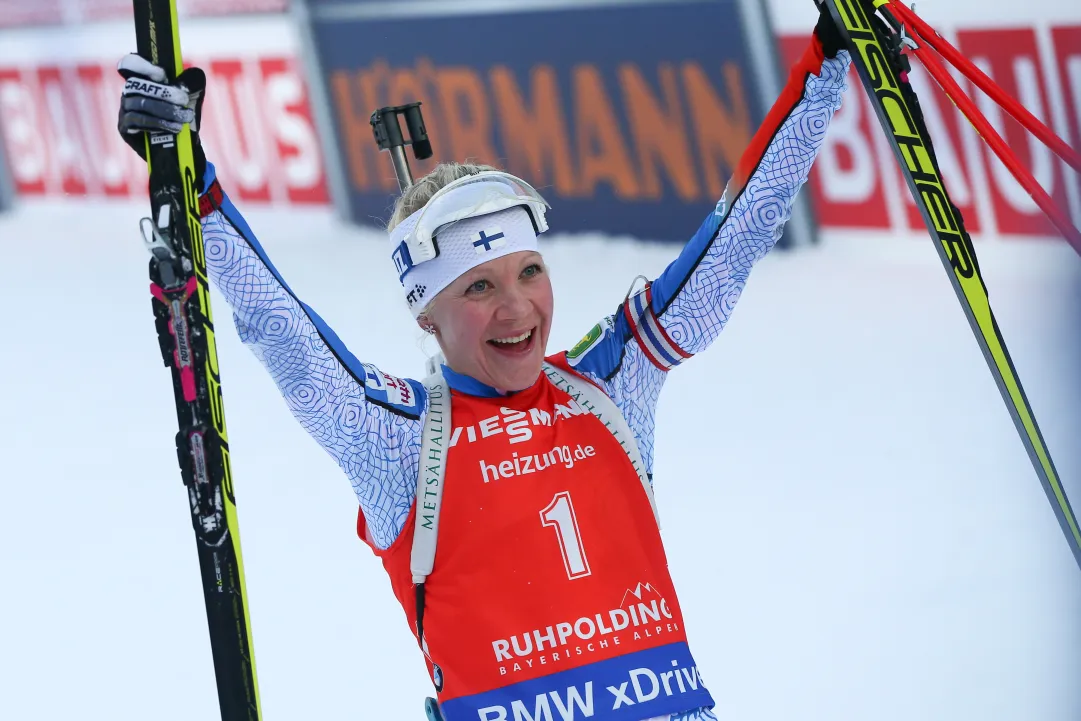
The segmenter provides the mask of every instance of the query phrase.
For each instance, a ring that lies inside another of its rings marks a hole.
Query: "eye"
[[[543,273],[543,268],[537,263],[533,263],[528,266],[522,271],[521,276],[525,278],[530,278],[535,277]]]
[[[481,293],[488,289],[490,284],[486,279],[480,279],[470,284],[466,290],[466,294],[473,293]]]

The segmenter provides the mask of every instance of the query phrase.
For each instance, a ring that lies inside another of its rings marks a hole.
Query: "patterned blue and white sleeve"
[[[787,85],[747,148],[720,202],[679,255],[658,278],[626,301],[568,353],[568,363],[603,386],[620,408],[637,438],[646,468],[652,474],[656,402],[668,370],[709,346],[725,326],[743,289],[752,266],[774,246],[790,216],[796,194],[806,180],[823,141],[832,116],[840,107],[850,60],[847,51],[840,51],[835,58],[825,58],[816,35],[809,48],[792,70]]]
[[[389,548],[404,526],[415,496],[421,433],[427,400],[423,383],[389,376],[370,365],[360,363],[319,316],[294,295],[272,264],[243,217],[215,183],[213,165],[208,167],[205,187],[214,188],[216,206],[202,220],[208,276],[229,302],[239,336],[268,370],[293,415],[310,435],[331,455],[347,475],[360,502],[369,541],[378,548]]]

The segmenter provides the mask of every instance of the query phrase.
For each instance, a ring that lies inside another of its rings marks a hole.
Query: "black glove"
[[[145,160],[145,145],[144,132],[179,133],[184,123],[190,124],[196,173],[200,184],[200,193],[207,162],[198,135],[206,84],[206,74],[199,68],[187,68],[177,78],[175,83],[168,85],[165,71],[136,54],[128,54],[118,63],[118,72],[126,81],[122,96],[118,122],[118,131],[126,143]]]
[[[833,20],[826,3],[833,0],[815,0],[819,13],[819,19],[814,31],[822,46],[825,57],[834,59],[838,51],[846,49],[844,38]]]

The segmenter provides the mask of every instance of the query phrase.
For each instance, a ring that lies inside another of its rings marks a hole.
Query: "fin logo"
[[[481,255],[506,245],[506,239],[502,229],[498,226],[492,226],[483,230],[479,231],[477,239],[473,240],[473,246],[476,253]]]

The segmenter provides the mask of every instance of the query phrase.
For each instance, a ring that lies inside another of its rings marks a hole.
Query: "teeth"
[[[502,338],[492,339],[494,343],[509,344],[520,342],[526,340],[531,337],[532,331],[531,330],[519,336],[507,338]]]

